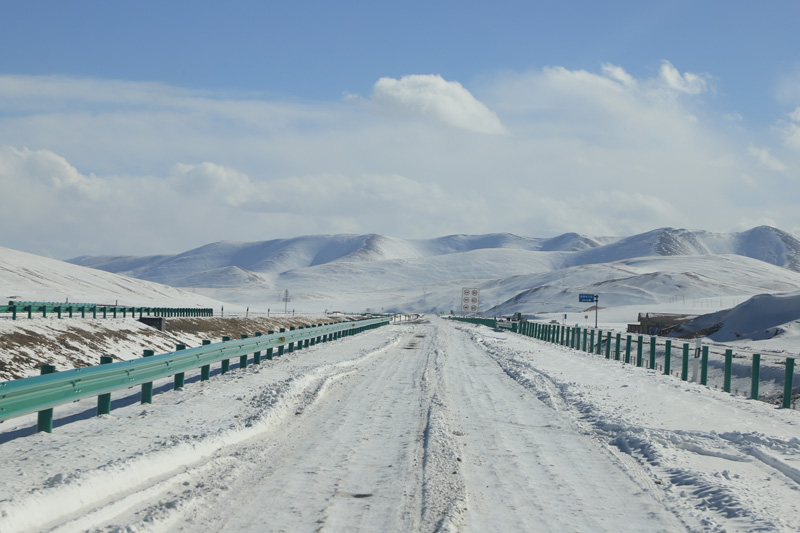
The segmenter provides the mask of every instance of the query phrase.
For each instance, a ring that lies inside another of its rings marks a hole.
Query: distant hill
[[[535,239],[508,234],[454,235],[426,240],[406,240],[378,235],[317,235],[250,243],[226,241],[211,244],[176,255],[141,257],[119,256],[82,256],[67,261],[73,264],[80,265],[175,286],[190,286],[201,282],[201,274],[229,267],[236,267],[245,271],[269,275],[281,274],[292,270],[342,262],[373,262],[403,260],[416,260],[475,251],[504,249],[531,251],[580,250],[599,245],[596,241],[576,234],[569,234],[551,239]]]
[[[533,260],[527,255],[535,272],[539,267],[550,270],[590,264],[601,264],[641,257],[710,255],[731,254],[747,257],[800,272],[800,241],[791,235],[775,228],[761,226],[744,232],[727,234],[664,228],[625,238],[596,238],[570,233],[547,239],[516,236],[512,234],[454,235],[424,240],[407,240],[378,235],[319,235],[248,243],[221,241],[178,254],[141,257],[119,256],[82,256],[67,261],[74,264],[175,286],[235,287],[248,282],[268,283],[276,277],[295,270],[339,263],[371,263],[430,260],[443,256],[453,256],[454,263],[472,260],[459,255],[478,251],[509,250],[521,252],[536,252],[544,257]],[[469,278],[486,276],[463,274]]]
[[[607,263],[572,267],[550,272],[515,277],[497,281],[498,291],[515,295],[486,310],[488,315],[508,315],[515,312],[582,311],[593,305],[578,303],[578,294],[583,293],[599,294],[601,307],[613,307],[629,305],[648,305],[690,300],[712,299],[729,296],[747,296],[765,293],[780,293],[800,290],[800,273],[757,260],[737,255],[698,255],[694,256],[657,256],[629,259]]]
[[[763,340],[770,339],[784,333],[786,324],[800,321],[800,292],[779,294],[763,294],[757,295],[732,308],[701,316],[680,326],[672,334],[676,336],[703,336],[719,342],[729,342],[741,339],[752,340]]]
[[[760,226],[744,232],[736,233],[715,233],[704,231],[691,231],[683,229],[663,228],[621,239],[611,243],[581,251],[573,255],[568,261],[570,265],[604,263],[639,257],[661,256],[722,255],[727,254],[744,256],[800,272],[800,241],[790,234],[769,226]]]

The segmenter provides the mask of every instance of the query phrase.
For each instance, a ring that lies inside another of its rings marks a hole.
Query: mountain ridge
[[[735,233],[718,233],[670,228],[661,228],[624,238],[606,237],[589,237],[575,233],[567,233],[551,238],[535,238],[506,233],[479,235],[456,234],[429,239],[408,240],[375,234],[357,235],[351,234],[315,235],[255,242],[221,241],[173,255],[133,256],[80,256],[66,262],[175,286],[188,286],[180,283],[203,284],[203,273],[217,273],[221,269],[234,267],[270,278],[298,269],[316,267],[332,263],[425,260],[440,256],[501,249],[552,255],[547,259],[554,269],[581,265],[607,263],[640,257],[684,255],[741,255],[800,272],[800,240],[788,233],[769,226],[759,226],[746,231]]]

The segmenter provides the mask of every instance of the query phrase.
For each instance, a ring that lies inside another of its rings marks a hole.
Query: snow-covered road
[[[800,413],[728,395],[670,377],[508,333],[435,319],[381,328],[334,343],[319,345],[200,383],[189,380],[185,389],[158,394],[152,406],[128,405],[101,417],[85,418],[56,428],[55,433],[16,438],[0,444],[0,531],[387,531],[554,531],[799,530],[800,519]],[[83,401],[61,411],[77,413],[92,406]],[[30,420],[19,420],[2,429],[7,433]]]

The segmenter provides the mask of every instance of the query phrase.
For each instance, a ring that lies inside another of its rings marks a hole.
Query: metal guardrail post
[[[758,400],[759,394],[760,372],[760,354],[754,354],[752,362],[751,389],[751,399]]]
[[[636,366],[641,368],[643,361],[643,336],[639,335],[637,339],[637,349]]]
[[[701,350],[701,372],[700,381],[701,385],[707,385],[708,365],[708,346],[703,346]]]
[[[272,349],[271,347],[267,349],[266,354],[267,360],[272,360],[273,358],[273,347]],[[273,335],[274,333],[274,331],[273,330],[269,330],[268,333],[268,335]]]
[[[210,378],[210,364],[201,366],[201,381],[208,381]],[[207,339],[203,339],[201,345],[205,346],[211,344],[211,341]]]
[[[291,354],[294,350],[294,345],[295,343],[293,341],[288,343],[288,348],[287,352]],[[291,326],[290,325],[289,331],[291,332],[295,330],[295,327]]]
[[[98,396],[97,413],[98,417],[100,415],[110,414],[111,406],[111,393],[106,393]],[[100,364],[108,364],[113,363],[113,358],[109,356],[101,356],[100,360]]]
[[[142,383],[141,394],[141,404],[152,404],[153,390],[153,382]],[[146,348],[143,352],[143,357],[149,357],[154,356],[154,351]]]
[[[185,383],[185,372],[179,372],[174,375],[174,389],[177,390],[183,388]],[[185,350],[186,346],[183,344],[177,344],[176,347],[176,351]]]
[[[248,354],[244,354],[239,357],[239,368],[243,369],[247,368],[248,360]],[[239,338],[243,340],[248,338],[248,335],[244,334],[242,334]]]
[[[732,358],[732,349],[727,349],[725,352],[725,360],[724,373],[723,388],[724,392],[730,393],[731,389]]]
[[[689,357],[689,351],[690,347],[688,343],[684,343],[683,347],[682,360],[682,366],[681,377],[682,381],[688,381]]]
[[[285,345],[281,344],[283,345],[278,346],[278,351],[277,356],[279,357],[283,355],[284,353],[284,347]],[[284,328],[279,328],[279,333],[283,333],[287,330]]]
[[[785,379],[782,407],[790,410],[791,406],[793,384],[794,369],[795,363],[795,358],[786,358],[785,375]]]
[[[671,374],[671,354],[672,340],[665,340],[665,353],[664,370],[663,372],[666,376]]]
[[[228,359],[224,359],[220,361],[221,365],[221,374],[223,374],[227,373],[230,369],[230,360]],[[222,338],[222,342],[226,342],[230,341],[230,337],[228,336],[223,336]]]
[[[615,355],[614,359],[617,361],[621,360],[620,359],[621,341],[621,333],[617,333],[616,336]]]
[[[657,340],[655,336],[651,336],[650,343],[649,366],[650,369],[656,369],[656,348]]]
[[[37,417],[37,432],[43,432],[52,433],[53,425],[53,408],[49,408],[38,412]],[[40,368],[41,375],[51,374],[56,372],[56,367],[53,365],[42,365]]]
[[[626,339],[625,360],[623,361],[627,364],[631,363],[630,362],[631,350],[632,336],[627,334]]]
[[[257,351],[253,353],[253,365],[257,365],[261,364],[261,351]],[[255,336],[257,337],[261,337],[263,333],[259,332],[255,332]]]

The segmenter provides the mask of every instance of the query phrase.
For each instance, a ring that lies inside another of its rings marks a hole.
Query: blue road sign
[[[581,293],[580,295],[579,293],[579,302],[594,302],[596,297],[592,294],[585,294]]]

